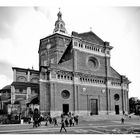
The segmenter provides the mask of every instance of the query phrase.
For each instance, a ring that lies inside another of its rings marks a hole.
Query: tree
[[[129,113],[136,113],[136,102],[137,102],[135,98],[133,97],[132,96],[129,100]]]

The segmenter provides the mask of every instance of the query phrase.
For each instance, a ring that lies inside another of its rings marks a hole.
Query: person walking
[[[64,120],[62,118],[61,122],[61,126],[60,131],[61,133],[62,129],[64,129],[66,133],[67,131],[65,127]]]
[[[121,124],[124,124],[124,118],[122,116],[121,120]]]
[[[72,119],[72,124],[74,127],[74,117],[70,118]]]
[[[38,121],[40,116],[39,111],[38,113],[38,109],[35,109],[34,111],[33,118],[33,122],[34,120],[33,125],[33,127],[38,127],[39,125]]]
[[[57,119],[55,117],[53,118],[54,126],[58,126]]]
[[[71,119],[70,117],[69,122],[70,128],[72,125],[72,117]]]
[[[66,117],[65,122],[66,127],[68,127],[69,123],[67,118]]]
[[[78,116],[74,116],[74,121],[76,124],[77,126],[78,124]]]

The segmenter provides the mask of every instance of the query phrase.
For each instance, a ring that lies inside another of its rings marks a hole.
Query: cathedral
[[[62,114],[67,114],[70,112],[76,114],[80,116],[85,115],[118,115],[124,113],[128,113],[129,109],[128,94],[130,81],[125,76],[121,75],[115,70],[111,67],[110,62],[111,56],[110,54],[113,47],[112,47],[108,41],[104,41],[91,31],[82,33],[72,32],[70,36],[66,30],[65,23],[62,18],[62,13],[59,11],[57,15],[57,20],[56,20],[54,29],[52,34],[40,40],[39,51],[38,49],[39,59],[39,70],[18,68],[19,67],[13,67],[13,83],[9,86],[10,90],[10,95],[8,99],[3,101],[2,105],[6,104],[8,107],[8,112],[13,111],[10,107],[12,105],[16,105],[15,109],[26,114],[35,108],[38,108],[42,115],[50,114],[52,116],[57,116]],[[0,90],[0,91],[4,97],[7,94],[6,87]]]

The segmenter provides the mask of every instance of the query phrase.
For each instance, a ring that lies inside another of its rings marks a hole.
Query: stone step
[[[125,119],[140,119],[140,117],[135,115],[132,115],[131,118],[128,117],[130,116],[118,115],[94,115],[90,116],[80,116],[80,118],[78,119],[83,120],[90,120],[88,121],[92,120],[96,120],[94,121],[99,120],[121,120],[122,117]]]

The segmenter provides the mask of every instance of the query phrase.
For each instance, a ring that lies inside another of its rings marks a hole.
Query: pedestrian
[[[74,121],[76,124],[77,126],[78,124],[78,116],[74,116]]]
[[[66,117],[65,122],[66,127],[68,127],[69,123],[67,118]]]
[[[61,122],[61,126],[60,131],[61,133],[62,129],[64,129],[66,133],[67,131],[65,127],[64,120],[62,118]]]
[[[50,115],[49,119],[49,123],[52,124],[52,119]]]
[[[48,126],[48,120],[46,119],[45,127],[46,126]]]
[[[124,124],[124,118],[122,116],[121,121],[121,123]]]
[[[40,115],[37,108],[36,110],[35,108],[33,116],[33,122],[34,120],[33,125],[33,127],[38,127],[39,126],[39,122],[38,121],[40,117]]]
[[[69,122],[70,128],[72,125],[72,117],[71,119],[70,117]]]
[[[57,125],[58,127],[57,119],[55,117],[53,118],[54,126]]]
[[[70,118],[72,119],[72,124],[74,127],[74,117]]]
[[[61,119],[65,118],[64,117],[63,112],[61,115]]]

